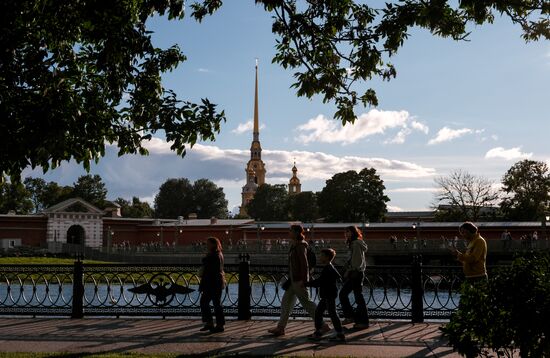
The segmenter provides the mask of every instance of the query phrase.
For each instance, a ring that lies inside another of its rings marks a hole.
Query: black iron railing
[[[198,266],[188,265],[83,264],[80,260],[73,265],[0,265],[0,314],[15,315],[64,315],[76,318],[87,316],[195,316],[200,314],[198,288],[200,281]],[[460,297],[461,271],[460,267],[423,266],[418,259],[412,265],[392,266],[371,266],[367,268],[363,291],[372,318],[405,319],[420,322],[425,318],[436,319],[446,319],[457,308]],[[241,264],[225,266],[227,284],[223,298],[223,304],[227,315],[245,319],[279,315],[282,296],[281,282],[288,278],[286,266],[264,266],[249,264],[249,255],[241,255]],[[297,304],[294,316],[306,316],[306,312]],[[317,289],[310,290],[314,302],[318,300]]]

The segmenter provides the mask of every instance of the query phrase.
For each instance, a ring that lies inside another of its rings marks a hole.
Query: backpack
[[[316,257],[316,255],[312,248],[308,245],[307,248],[307,257],[308,265],[310,270],[314,268],[315,267],[317,262]]]

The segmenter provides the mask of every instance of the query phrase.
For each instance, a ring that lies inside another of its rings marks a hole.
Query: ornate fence
[[[110,316],[195,316],[200,314],[198,284],[199,286],[198,266],[174,265],[84,264],[78,260],[74,265],[0,265],[0,314],[15,315],[69,315],[76,318],[93,315]],[[409,319],[418,322],[425,318],[436,319],[446,319],[458,307],[461,279],[460,267],[422,266],[418,261],[411,265],[395,266],[368,266],[363,291],[372,318]],[[227,284],[223,298],[223,304],[227,315],[244,319],[279,315],[283,292],[280,283],[287,279],[287,266],[260,266],[250,265],[247,257],[243,256],[240,265],[225,265]],[[306,316],[305,312],[298,303],[293,315]],[[313,300],[318,301],[317,289],[310,289]]]

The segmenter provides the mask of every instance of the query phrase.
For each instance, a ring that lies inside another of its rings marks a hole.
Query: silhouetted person
[[[467,282],[485,282],[487,279],[486,263],[487,247],[486,241],[479,234],[477,226],[470,222],[464,222],[459,228],[459,233],[467,242],[467,247],[465,252],[463,253],[453,247],[451,251],[463,265],[463,269]]]
[[[367,246],[362,237],[360,230],[354,226],[350,226],[346,228],[345,235],[350,252],[350,256],[345,266],[344,283],[339,295],[341,305],[345,319],[344,324],[355,322],[355,328],[361,329],[369,327],[369,318],[366,303],[362,291],[363,282],[365,275]],[[349,300],[349,294],[353,291],[355,302],[357,306],[355,312]]]
[[[315,316],[316,304],[310,298],[309,292],[305,285],[309,280],[309,265],[307,257],[308,244],[305,240],[304,230],[301,225],[292,225],[289,232],[289,236],[291,240],[291,244],[288,256],[289,260],[289,279],[282,285],[285,292],[281,301],[281,315],[277,327],[268,330],[268,332],[276,336],[281,336],[285,334],[285,329],[291,312],[294,308],[298,298],[302,306],[313,319]],[[323,333],[329,332],[330,328],[325,323],[322,328]]]
[[[315,331],[311,336],[312,339],[317,340],[322,338],[323,334],[323,315],[327,310],[330,317],[336,333],[336,335],[330,339],[336,341],[345,342],[345,336],[343,332],[343,328],[336,309],[336,300],[338,293],[337,283],[341,280],[341,276],[331,263],[336,255],[334,250],[330,248],[321,249],[320,258],[320,262],[323,267],[320,277],[307,283],[306,286],[320,288],[319,295],[320,299],[315,312]]]
[[[212,333],[223,332],[225,323],[223,308],[221,304],[221,297],[226,284],[224,270],[224,260],[221,243],[216,237],[209,237],[206,242],[207,254],[202,260],[201,277],[199,288],[201,293],[200,304],[202,319],[205,325],[200,331],[209,331]],[[216,325],[215,327],[210,306],[210,302],[212,302],[216,319]]]

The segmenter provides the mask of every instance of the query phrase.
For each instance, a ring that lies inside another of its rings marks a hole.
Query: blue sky
[[[521,30],[507,19],[497,19],[496,24],[473,28],[468,43],[436,38],[422,30],[414,30],[405,45],[393,59],[398,77],[390,82],[375,81],[361,85],[364,90],[372,86],[379,95],[378,108],[357,108],[358,120],[353,127],[343,127],[331,118],[336,108],[331,104],[323,104],[320,98],[298,98],[290,87],[293,82],[292,72],[270,63],[274,53],[275,37],[271,34],[271,16],[251,1],[226,1],[221,10],[200,24],[186,18],[183,22],[170,22],[161,18],[151,19],[156,45],[166,47],[177,42],[188,58],[178,69],[165,75],[165,87],[174,89],[182,99],[197,100],[206,96],[226,112],[227,120],[214,143],[200,143],[183,159],[171,153],[161,137],[149,143],[150,157],[129,156],[118,158],[114,150],[109,149],[104,159],[90,171],[102,175],[107,185],[110,198],[138,196],[151,202],[161,183],[170,177],[209,178],[224,187],[231,208],[240,204],[240,191],[245,182],[244,170],[252,135],[251,130],[240,131],[253,116],[254,64],[257,57],[260,63],[260,122],[263,127],[260,136],[267,168],[267,182],[286,183],[291,174],[292,160],[296,159],[304,190],[320,190],[331,175],[340,171],[374,166],[386,182],[390,210],[415,210],[429,208],[434,196],[434,177],[447,174],[454,169],[462,169],[499,181],[506,170],[517,160],[528,158],[550,162],[550,44],[547,40],[526,44],[521,38]],[[86,172],[74,163],[67,163],[43,176],[64,184],[70,184]],[[39,171],[29,171],[25,175],[41,176]]]

